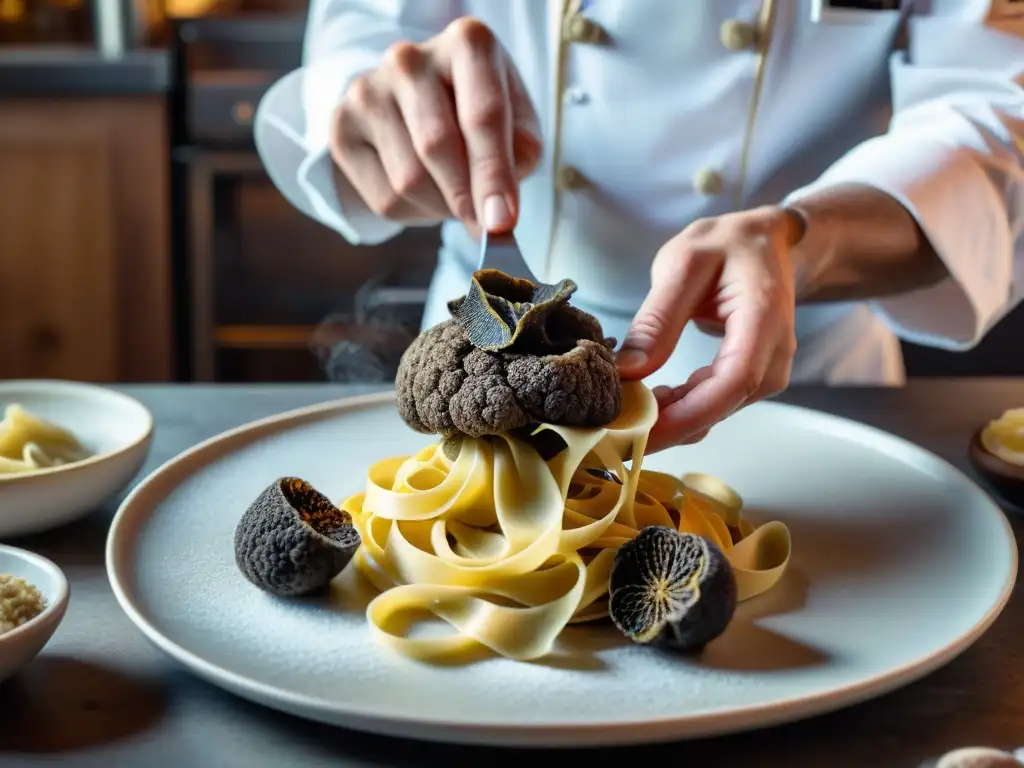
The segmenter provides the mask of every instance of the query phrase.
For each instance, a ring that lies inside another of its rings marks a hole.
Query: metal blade
[[[485,232],[481,235],[480,251],[476,270],[487,269],[497,269],[511,276],[527,279],[533,282],[538,282],[524,259],[513,233],[489,233]]]

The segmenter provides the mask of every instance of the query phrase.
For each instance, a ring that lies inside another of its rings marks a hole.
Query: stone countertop
[[[101,96],[158,95],[168,92],[172,83],[171,58],[167,51],[157,48],[134,51],[117,58],[105,58],[91,48],[59,47],[0,47],[0,97]]]
[[[51,558],[67,572],[73,596],[65,620],[42,654],[19,674],[0,685],[0,765],[93,768],[128,766],[255,768],[266,766],[348,766],[479,765],[497,754],[485,748],[450,747],[363,734],[308,722],[250,703],[202,681],[151,646],[117,606],[104,569],[104,545],[118,498],[86,519],[47,534],[11,542]],[[1024,742],[1024,603],[1016,593],[998,620],[970,649],[928,677],[868,702],[792,724],[730,736],[655,746],[600,750],[607,763],[784,768],[915,768],[950,750],[975,744],[1014,750]],[[917,443],[971,474],[966,455],[967,440],[978,426],[1007,407],[1024,406],[1024,379],[966,379],[958,380],[915,380],[902,389],[794,387],[777,399],[871,424]],[[302,406],[377,389],[326,385],[144,385],[117,387],[146,403],[156,420],[155,442],[140,478],[194,443],[246,422]],[[541,751],[504,755],[528,760],[572,756],[572,752]],[[1024,514],[1007,512],[1019,541],[1024,529]]]

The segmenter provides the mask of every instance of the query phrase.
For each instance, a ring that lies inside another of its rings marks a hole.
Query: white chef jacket
[[[536,279],[551,283],[568,276],[580,286],[573,303],[598,316],[607,334],[621,341],[650,284],[649,265],[660,246],[695,219],[764,204],[792,201],[821,185],[849,182],[867,183],[896,197],[915,217],[951,273],[941,284],[878,301],[800,306],[796,314],[797,349],[791,381],[901,385],[904,373],[898,338],[952,350],[968,350],[1021,299],[1024,288],[1024,6],[1022,0],[905,2],[900,10],[834,10],[823,0],[311,0],[303,66],[275,83],[260,103],[255,122],[256,145],[272,181],[296,207],[354,243],[378,244],[399,233],[403,226],[370,213],[351,188],[335,188],[328,145],[332,114],[353,78],[376,64],[389,45],[401,40],[424,41],[464,14],[486,22],[514,59],[539,115],[544,145],[540,167],[521,184],[521,213],[515,236]],[[423,322],[425,327],[447,318],[446,301],[465,293],[480,250],[460,222],[448,221],[442,227],[442,244]],[[721,340],[688,326],[668,363],[647,381],[676,385],[714,357]]]

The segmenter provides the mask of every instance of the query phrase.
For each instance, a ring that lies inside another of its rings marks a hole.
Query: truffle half
[[[360,538],[349,514],[338,508],[325,496],[301,478],[287,477],[279,479],[265,489],[246,510],[236,528],[234,540],[236,563],[247,579],[262,590],[281,597],[303,596],[326,586],[350,561],[360,545]]]
[[[622,545],[616,554],[609,580],[609,615],[615,625],[634,642],[654,645],[685,652],[697,652],[723,632],[731,620],[737,604],[737,585],[730,564],[721,550],[705,538],[660,526],[650,526],[643,529],[636,538]]]
[[[422,332],[403,354],[396,380],[398,414],[417,432],[441,435],[449,439],[501,434],[541,422],[584,427],[603,426],[617,417],[621,408],[621,385],[613,354],[614,340],[605,339],[597,319],[567,303],[576,285],[567,279],[554,286],[538,285],[491,269],[475,272],[472,286],[467,295],[448,304],[453,317]]]

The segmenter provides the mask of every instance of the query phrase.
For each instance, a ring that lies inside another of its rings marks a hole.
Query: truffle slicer
[[[534,275],[522,254],[513,231],[505,233],[489,233],[485,230],[481,235],[479,259],[476,270],[496,269],[512,277],[523,278],[535,283],[540,282]]]

